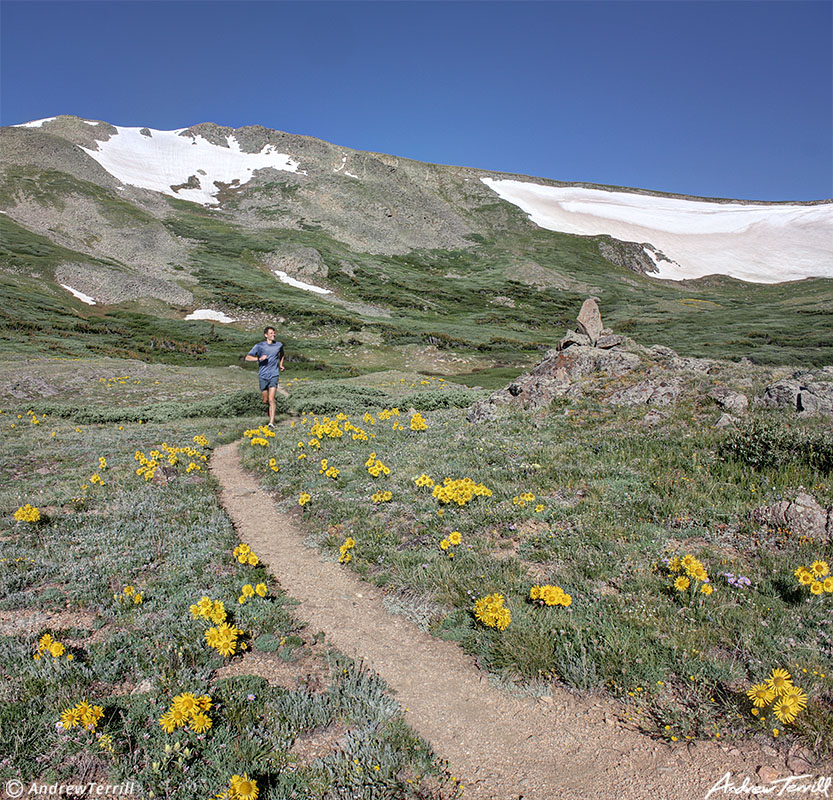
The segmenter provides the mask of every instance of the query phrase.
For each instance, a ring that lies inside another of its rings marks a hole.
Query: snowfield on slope
[[[223,312],[210,309],[197,309],[185,317],[185,320],[206,320],[215,321],[223,323],[231,323],[236,321]]]
[[[150,130],[149,136],[139,131],[148,129],[115,126],[118,133],[106,141],[98,141],[96,149],[81,148],[107,171],[123,183],[206,205],[217,205],[218,182],[229,184],[236,180],[241,184],[248,183],[256,170],[269,167],[281,171],[298,172],[298,163],[286,154],[278,153],[273,145],[267,145],[258,153],[245,153],[234,136],[227,136],[228,148],[213,144],[200,136],[182,136],[183,129],[171,131]],[[171,189],[186,183],[194,176],[200,188]]]
[[[650,275],[659,279],[681,280],[719,274],[750,282],[773,283],[815,277],[833,278],[833,205],[765,204],[695,200],[577,187],[555,187],[520,181],[482,178],[483,182],[505,200],[521,208],[537,226],[558,232],[590,236],[606,234],[623,241],[651,244],[674,262],[658,260],[646,249],[659,271]]]
[[[88,295],[84,293],[79,291],[68,285],[62,284],[58,284],[63,288],[69,292],[78,299],[86,304],[91,305],[96,305],[95,299]]]
[[[332,293],[330,290],[300,281],[288,275],[285,271],[277,270],[273,270],[273,272],[280,281],[297,288],[323,295]]]

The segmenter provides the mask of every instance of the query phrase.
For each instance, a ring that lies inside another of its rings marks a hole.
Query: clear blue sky
[[[447,164],[457,164],[571,181],[584,181],[710,196],[774,200],[807,200],[833,197],[833,4],[827,1],[661,2],[191,2],[23,2],[4,0],[0,6],[2,30],[0,121],[5,125],[66,113],[131,126],[171,129],[208,121],[236,127],[253,124],[314,136],[345,146]]]

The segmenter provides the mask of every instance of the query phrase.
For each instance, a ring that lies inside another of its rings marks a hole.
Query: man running
[[[263,402],[268,405],[269,413],[269,426],[273,428],[276,409],[275,393],[278,388],[280,373],[284,368],[284,349],[282,343],[275,341],[276,332],[273,326],[269,326],[264,329],[265,341],[258,342],[245,357],[245,361],[257,361],[259,365],[259,384],[262,394]],[[281,393],[286,396],[286,391],[281,388]]]

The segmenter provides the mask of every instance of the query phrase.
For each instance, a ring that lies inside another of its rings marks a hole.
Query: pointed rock
[[[588,336],[594,346],[604,329],[601,318],[600,311],[595,299],[589,298],[584,301],[577,318],[578,331]]]

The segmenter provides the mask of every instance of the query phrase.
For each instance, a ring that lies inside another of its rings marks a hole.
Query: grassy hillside
[[[187,268],[199,281],[193,288],[195,307],[223,308],[249,322],[232,326],[182,320],[187,311],[151,300],[88,307],[54,284],[54,268],[62,262],[91,262],[89,256],[63,248],[1,216],[0,349],[24,352],[32,336],[61,331],[44,345],[55,353],[109,355],[169,363],[234,364],[267,321],[285,319],[277,327],[299,367],[358,373],[403,367],[477,382],[476,373],[497,368],[520,371],[560,338],[587,294],[598,296],[606,324],[642,342],[668,345],[685,355],[751,360],[758,363],[821,365],[833,358],[833,328],[827,324],[827,310],[833,299],[833,281],[820,279],[780,285],[750,285],[721,277],[684,283],[661,283],[608,263],[599,254],[596,240],[542,231],[506,234],[499,241],[480,238],[469,250],[415,252],[403,257],[356,253],[321,231],[247,230],[184,202],[165,222],[170,232],[192,243]],[[278,282],[263,263],[263,257],[285,243],[317,249],[328,269],[326,284],[338,293],[341,304]],[[532,280],[563,286],[537,287],[511,276],[518,273],[531,280],[523,265],[535,264]],[[380,310],[368,314],[368,303]]]

